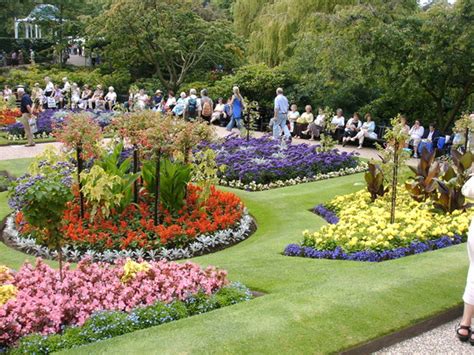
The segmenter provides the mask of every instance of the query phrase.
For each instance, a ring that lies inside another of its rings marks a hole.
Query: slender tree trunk
[[[469,128],[466,128],[465,135],[464,151],[465,154],[467,151],[468,142],[469,136]]]
[[[159,208],[160,200],[160,177],[161,155],[161,151],[159,151],[157,156],[156,165],[155,177],[156,181],[155,188],[155,194],[154,215],[154,225],[157,226],[160,222]]]
[[[393,163],[394,163],[393,167],[392,186],[391,207],[391,211],[390,222],[391,224],[395,223],[396,198],[397,194],[398,169],[399,153],[399,144],[397,141],[394,146],[394,156]]]
[[[136,144],[134,144],[133,147],[133,172],[135,175],[138,171],[139,160],[138,153],[138,148]],[[137,178],[134,182],[134,203],[138,203],[139,197],[139,185],[138,180]]]
[[[63,21],[63,5],[61,2],[60,6],[59,21],[59,50],[60,48],[59,57],[59,67],[62,68],[63,66]]]
[[[82,146],[83,145],[79,144],[76,148],[77,160],[77,165],[78,183],[79,187],[80,207],[80,217],[84,219],[84,198],[82,190],[82,185],[80,176],[83,169],[82,150]]]

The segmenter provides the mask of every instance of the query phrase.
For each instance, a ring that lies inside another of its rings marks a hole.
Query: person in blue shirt
[[[273,130],[273,139],[280,139],[281,133],[283,130],[285,140],[290,140],[291,136],[290,132],[286,124],[289,105],[288,100],[283,94],[283,89],[279,87],[276,91],[277,95],[274,102],[274,107]]]
[[[27,147],[30,147],[35,145],[33,138],[29,121],[32,117],[33,111],[32,107],[33,103],[29,95],[25,93],[24,88],[18,88],[17,93],[20,99],[20,110],[22,114],[20,120],[24,127],[25,134],[27,138],[28,142]]]
[[[244,109],[243,97],[241,96],[239,87],[235,86],[233,88],[233,94],[229,103],[230,109],[231,107],[232,115],[230,121],[226,128],[228,131],[232,131],[235,124],[239,130],[242,128],[242,113]]]

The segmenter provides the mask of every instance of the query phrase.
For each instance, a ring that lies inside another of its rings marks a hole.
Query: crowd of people
[[[0,51],[0,66],[14,66],[23,65],[27,63],[35,64],[35,55],[36,55],[35,51],[31,48],[30,50],[25,52],[21,49],[12,51],[8,53],[4,50]]]

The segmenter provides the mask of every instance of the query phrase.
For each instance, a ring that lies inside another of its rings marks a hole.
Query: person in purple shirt
[[[291,136],[290,132],[286,124],[289,105],[288,100],[283,94],[283,89],[279,87],[276,91],[277,96],[274,101],[274,107],[273,130],[273,139],[280,139],[281,133],[283,130],[285,140],[290,140]]]

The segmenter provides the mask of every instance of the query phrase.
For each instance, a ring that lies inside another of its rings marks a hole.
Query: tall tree
[[[219,64],[235,60],[241,51],[238,42],[231,29],[231,24],[225,21],[206,21],[196,13],[195,8],[202,5],[202,1],[182,0],[117,0],[96,22],[96,26],[91,26],[90,31],[104,37],[109,44],[106,49],[108,56],[113,63],[133,67],[140,63],[146,63],[152,67],[156,76],[166,88],[176,90],[185,80],[191,71],[204,61]]]

